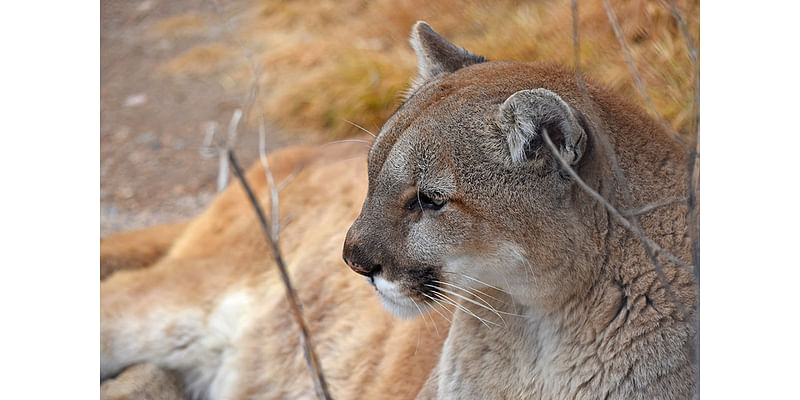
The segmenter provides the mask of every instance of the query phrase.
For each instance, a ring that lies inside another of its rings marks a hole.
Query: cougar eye
[[[407,206],[407,210],[413,210],[418,207],[422,209],[426,209],[439,210],[446,204],[445,200],[438,198],[431,197],[421,192],[414,196],[411,200]]]

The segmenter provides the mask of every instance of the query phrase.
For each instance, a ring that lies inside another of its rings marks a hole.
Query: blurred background
[[[128,1],[102,0],[101,5],[101,191],[101,235],[194,217],[210,202],[217,190],[218,163],[204,147],[209,126],[218,125],[217,137],[224,137],[235,110],[243,110],[234,148],[241,161],[248,164],[258,159],[258,124],[263,115],[268,138],[267,151],[291,144],[325,143],[348,137],[368,137],[348,120],[375,133],[394,110],[415,74],[416,61],[408,42],[411,25],[424,19],[449,40],[488,58],[527,61],[550,61],[574,66],[571,1],[559,0],[530,1],[324,0],[217,0],[213,1],[161,0]],[[681,28],[671,14],[669,1],[651,0],[608,1],[618,21],[621,36],[642,79],[653,109],[686,138],[694,133],[693,94],[693,68]],[[601,0],[579,0],[580,64],[586,77],[603,83],[641,105],[646,105],[636,87],[622,48]],[[699,46],[699,1],[674,0],[694,43]]]

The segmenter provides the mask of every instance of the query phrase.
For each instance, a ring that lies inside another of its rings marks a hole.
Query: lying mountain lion
[[[599,86],[588,83],[588,98],[578,87],[573,71],[549,64],[490,61],[449,43],[421,21],[412,30],[412,44],[418,56],[419,76],[406,101],[386,123],[372,145],[364,165],[362,148],[357,145],[286,149],[270,156],[277,181],[291,179],[280,194],[282,219],[291,218],[280,239],[332,396],[341,399],[441,398],[445,399],[690,398],[695,386],[691,347],[696,290],[692,272],[658,257],[671,290],[667,290],[638,239],[580,186],[568,168],[620,209],[634,209],[658,200],[685,196],[686,157],[655,122],[635,106]],[[101,261],[108,276],[101,284],[101,379],[112,377],[132,364],[149,363],[178,374],[188,394],[212,399],[311,398],[315,394],[281,284],[253,212],[239,184],[234,184],[214,201],[207,211],[186,225],[155,228],[105,239],[101,244]],[[674,202],[637,216],[644,233],[683,260],[689,259],[685,204]],[[270,207],[263,170],[256,166],[247,174],[266,209]],[[602,131],[606,133],[625,177],[615,174],[602,143]],[[368,280],[355,279],[340,259],[343,240],[345,262]],[[394,319],[384,308],[407,320]]]

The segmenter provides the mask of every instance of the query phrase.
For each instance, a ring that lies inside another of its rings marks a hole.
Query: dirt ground
[[[235,43],[231,33],[231,25],[236,23],[236,10],[248,2],[240,0],[220,0],[216,2],[195,2],[184,0],[163,0],[127,1],[114,0],[101,2],[101,80],[100,106],[101,118],[100,151],[101,166],[100,189],[101,235],[189,218],[197,214],[210,202],[216,191],[218,160],[201,156],[206,123],[216,121],[224,132],[235,110],[246,102],[247,93],[217,79],[174,77],[159,72],[159,66],[186,50],[210,41]],[[184,14],[206,21],[204,27],[191,34],[172,37],[152,33],[159,22],[178,17]],[[256,160],[258,137],[251,129],[243,128],[239,133],[235,149],[242,163],[249,164]],[[268,147],[272,149],[294,141],[272,130],[268,134]]]

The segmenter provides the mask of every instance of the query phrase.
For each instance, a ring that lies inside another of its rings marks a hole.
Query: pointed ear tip
[[[418,30],[423,29],[432,30],[431,26],[425,21],[423,20],[419,20],[414,23],[412,30],[413,32],[420,31]]]
[[[438,37],[438,35],[428,23],[422,20],[419,20],[413,25],[412,30],[412,37],[420,37],[426,34],[425,36],[429,36],[432,34]]]

